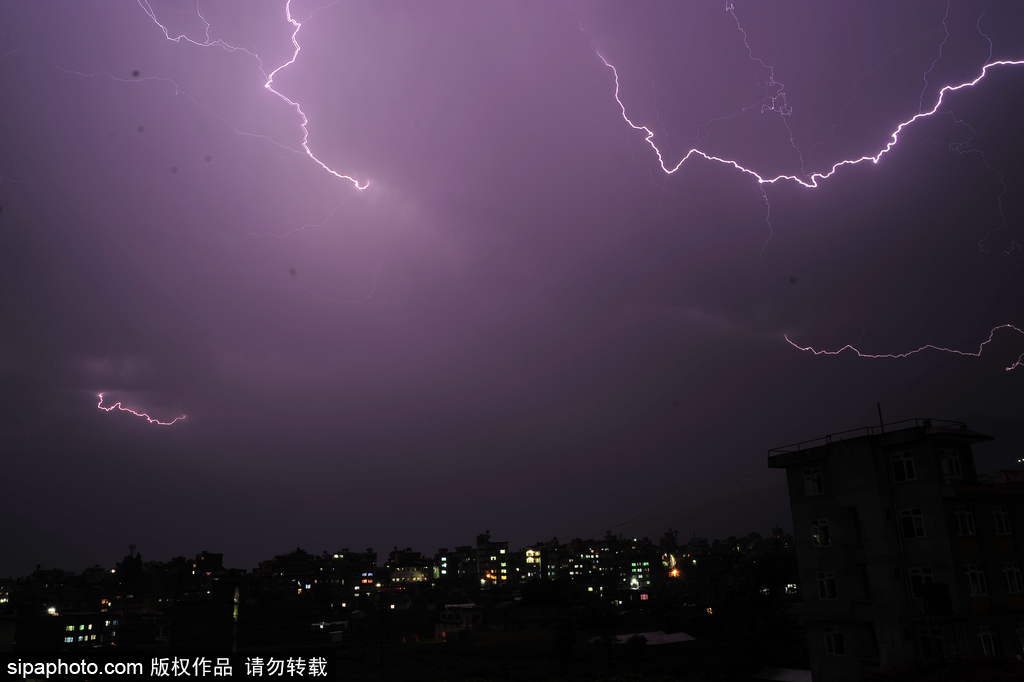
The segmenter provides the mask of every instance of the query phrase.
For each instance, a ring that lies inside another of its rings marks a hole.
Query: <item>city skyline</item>
[[[526,2],[483,6],[468,2],[352,4],[281,0],[253,9],[246,4],[141,0],[92,8],[77,3],[15,4],[0,9],[0,198],[0,456],[7,489],[0,499],[0,575],[23,575],[37,564],[85,568],[134,544],[165,559],[197,547],[217,548],[245,565],[298,545],[435,547],[486,528],[518,547],[548,533],[563,539],[611,530],[642,538],[666,527],[718,538],[789,520],[785,482],[765,461],[769,448],[862,426],[925,417],[962,421],[996,439],[975,452],[980,470],[1013,469],[1024,447],[1021,288],[1024,147],[1016,114],[1024,105],[1024,9],[1017,3],[705,3]]]

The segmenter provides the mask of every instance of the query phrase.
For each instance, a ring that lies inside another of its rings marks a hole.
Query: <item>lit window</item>
[[[818,572],[817,579],[819,594],[819,598],[831,600],[837,599],[837,585],[834,571]]]
[[[791,583],[786,585],[785,592],[787,594],[797,594],[797,584]]]
[[[810,496],[820,495],[824,494],[823,483],[820,468],[810,468],[804,470],[805,495]]]
[[[969,506],[964,505],[954,507],[954,512],[959,536],[974,536],[976,531],[972,510]]]
[[[980,638],[982,647],[983,655],[988,656],[996,656],[996,640],[993,632],[991,626],[978,626],[978,637]]]
[[[913,457],[912,452],[905,452],[892,455],[892,464],[894,479],[898,482],[902,482],[916,479]]]
[[[968,580],[971,597],[978,597],[987,595],[987,581],[982,567],[978,565],[968,565],[965,567]]]
[[[931,567],[912,567],[908,569],[910,577],[912,592],[914,597],[921,598],[924,596],[924,585],[933,584],[933,573]]]
[[[69,625],[65,627],[67,631],[73,631],[74,629],[74,625]]]
[[[900,510],[901,529],[904,539],[911,539],[925,536],[925,530],[923,520],[923,511],[919,508]]]
[[[85,629],[85,625],[84,624],[80,624],[78,629],[81,631]]]
[[[1006,506],[1002,505],[997,505],[992,508],[996,535],[1011,535],[1012,533],[1009,514]]]
[[[943,474],[952,478],[962,478],[962,473],[959,456],[956,450],[950,449],[939,449],[939,453],[940,469]]]
[[[829,546],[831,544],[829,528],[827,519],[812,519],[810,523],[811,527],[812,542],[812,546],[819,547]]]
[[[1008,562],[1003,564],[1004,574],[1006,579],[1008,592],[1013,593],[1017,593],[1024,592],[1024,577],[1022,577],[1020,566],[1018,562]]]
[[[836,655],[845,655],[845,640],[842,628],[825,626],[824,630],[825,650],[827,654]]]
[[[74,641],[74,637],[68,636],[70,637],[65,637],[64,640],[65,643],[71,643]]]

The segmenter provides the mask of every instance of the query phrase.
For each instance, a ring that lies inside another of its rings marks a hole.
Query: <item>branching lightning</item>
[[[664,174],[673,175],[693,156],[732,167],[757,181],[767,208],[766,220],[771,238],[770,205],[764,186],[783,181],[790,181],[807,188],[817,188],[820,181],[828,179],[844,166],[853,166],[869,161],[875,165],[898,144],[902,132],[917,121],[938,114],[948,94],[973,87],[983,80],[991,68],[1024,65],[1024,60],[992,60],[992,41],[981,29],[981,16],[977,23],[977,31],[989,43],[989,56],[974,79],[940,88],[934,106],[925,110],[924,100],[929,84],[928,78],[942,57],[942,50],[949,38],[948,20],[950,7],[949,1],[942,22],[943,38],[936,57],[922,77],[923,84],[917,113],[896,126],[885,146],[875,153],[836,162],[825,172],[805,173],[804,156],[794,143],[792,131],[785,118],[792,114],[792,107],[788,105],[783,84],[776,81],[773,67],[754,55],[747,36],[737,17],[732,3],[726,4],[726,11],[734,18],[750,57],[770,72],[765,82],[766,96],[761,102],[761,111],[778,113],[790,134],[790,142],[801,158],[801,175],[780,174],[774,177],[764,176],[734,160],[712,155],[694,146],[673,165],[667,162],[661,148],[655,141],[656,133],[652,128],[633,122],[620,95],[619,71],[595,47],[595,52],[605,66],[612,71],[614,82],[614,98],[627,125],[645,134],[645,141],[652,149]],[[1000,329],[1009,329],[1024,335],[1024,331],[1010,323],[993,327],[988,338],[980,344],[977,352],[963,351],[929,344],[905,353],[883,354],[867,354],[849,344],[835,351],[816,350],[812,347],[800,346],[785,336],[786,341],[795,348],[818,355],[836,355],[848,350],[863,358],[905,358],[929,349],[958,355],[978,357]],[[953,120],[971,131],[970,139],[962,143],[950,145],[950,149],[959,153],[974,153],[979,155],[988,170],[996,174],[1003,189],[998,198],[998,205],[1002,223],[987,234],[978,244],[983,251],[986,239],[1007,224],[1002,204],[1007,188],[1003,175],[989,164],[983,152],[969,145],[975,131],[971,126],[953,116]],[[1015,362],[1005,368],[1009,372],[1024,365],[1024,353]],[[743,114],[757,104],[745,108],[728,119]],[[1007,252],[1021,247],[1015,241]]]
[[[707,160],[730,166],[743,173],[752,177],[760,184],[774,184],[781,181],[791,181],[808,188],[818,188],[819,181],[831,178],[841,167],[855,165],[868,161],[877,164],[881,158],[895,147],[903,130],[918,120],[936,114],[943,103],[945,96],[949,93],[972,87],[981,81],[991,68],[1003,66],[1024,66],[1024,60],[1006,60],[990,61],[983,66],[981,72],[975,79],[955,85],[948,85],[941,88],[937,102],[930,110],[918,113],[898,125],[891,135],[888,143],[876,154],[838,161],[827,172],[817,172],[805,177],[783,174],[773,177],[766,177],[734,160],[712,155],[693,147],[673,166],[667,164],[660,149],[654,141],[655,132],[646,126],[636,124],[629,118],[624,104],[620,98],[620,87],[618,71],[614,65],[607,61],[601,53],[596,53],[606,67],[612,71],[614,78],[614,97],[621,111],[623,119],[632,129],[646,133],[645,140],[654,151],[663,172],[670,175],[675,173],[692,157],[701,157]]]
[[[146,419],[150,423],[165,426],[169,426],[177,422],[186,418],[186,416],[182,415],[168,422],[164,422],[154,418],[147,414],[139,412],[123,406],[120,401],[109,406],[103,406],[104,396],[103,392],[98,394],[99,401],[97,407],[103,411],[110,412],[115,409],[126,412],[138,417]]]
[[[216,47],[232,52],[240,51],[254,58],[266,79],[264,87],[295,110],[301,119],[300,127],[303,133],[301,145],[306,155],[324,170],[337,178],[351,182],[357,190],[367,189],[369,181],[361,182],[353,177],[334,170],[314,154],[309,146],[309,120],[300,103],[291,99],[273,87],[274,77],[283,69],[295,63],[301,50],[297,37],[302,25],[291,13],[291,0],[286,0],[285,7],[286,20],[294,27],[290,39],[295,49],[290,59],[268,73],[256,51],[231,45],[220,39],[210,40],[210,25],[203,15],[197,2],[197,13],[206,26],[204,41],[197,41],[185,35],[172,36],[168,28],[159,21],[148,0],[137,0],[141,8],[161,30],[167,40],[178,43],[184,41],[199,47]]]
[[[357,189],[362,190],[369,186],[368,180],[361,184],[355,178],[340,173],[332,169],[313,154],[308,145],[308,118],[302,110],[300,105],[272,87],[274,76],[281,70],[295,62],[301,49],[296,37],[301,27],[301,23],[295,20],[292,16],[290,9],[291,0],[287,0],[285,7],[287,19],[295,28],[291,36],[291,41],[295,49],[291,59],[272,71],[268,76],[264,87],[294,108],[302,120],[301,127],[303,131],[302,146],[308,156],[325,170],[338,178],[350,181]]]
[[[980,344],[977,351],[965,351],[929,344],[925,345],[913,350],[902,353],[888,354],[873,354],[865,353],[850,345],[846,345],[836,351],[817,350],[810,346],[801,346],[793,342],[787,335],[783,336],[788,343],[799,350],[812,353],[816,355],[838,355],[846,351],[851,351],[859,357],[875,359],[895,359],[906,358],[920,353],[927,350],[933,350],[963,356],[980,357],[986,345],[992,342],[997,331],[1007,328],[1024,336],[1024,330],[1012,324],[1004,324],[995,327],[991,330],[987,339]],[[1015,362],[1005,368],[1006,371],[1011,371],[1024,365],[1024,353],[1022,353]]]

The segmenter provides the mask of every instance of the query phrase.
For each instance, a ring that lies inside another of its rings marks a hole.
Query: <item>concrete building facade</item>
[[[1014,471],[991,477],[977,474],[972,445],[993,439],[960,423],[918,419],[846,432],[769,451],[768,467],[786,469],[793,519],[811,666],[815,681],[862,679],[879,670],[938,660],[1021,653],[1024,630],[1024,557],[1015,545],[1014,529],[1024,527],[1024,483],[1014,481]]]

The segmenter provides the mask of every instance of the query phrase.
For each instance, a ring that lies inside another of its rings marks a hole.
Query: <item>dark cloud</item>
[[[308,116],[308,145],[325,164],[371,185],[361,193],[304,154],[298,112],[266,90],[258,62],[244,52],[167,41],[145,13],[123,5],[96,13],[75,3],[0,10],[21,54],[0,61],[5,95],[0,104],[0,203],[4,208],[0,245],[0,432],[15,489],[0,502],[8,535],[0,574],[24,572],[39,562],[72,568],[111,560],[131,541],[153,558],[217,548],[238,566],[292,547],[413,545],[426,550],[470,540],[483,527],[516,543],[605,529],[750,461],[767,448],[873,422],[879,401],[889,418],[973,416],[1010,444],[1024,370],[1003,371],[1024,349],[1020,335],[1000,331],[979,359],[927,351],[902,361],[804,354],[785,341],[835,350],[850,342],[870,353],[897,353],[929,344],[974,351],[998,323],[1020,324],[1022,148],[1018,125],[1024,69],[999,68],[975,88],[949,95],[948,112],[912,126],[883,161],[845,168],[813,190],[788,181],[762,186],[732,167],[695,158],[670,177],[615,103],[613,75],[594,50],[616,65],[629,116],[649,129],[672,166],[693,145],[766,174],[821,171],[842,158],[878,151],[897,124],[935,101],[939,85],[976,76],[992,42],[993,58],[1019,57],[1022,10],[1012,2],[979,9],[954,4],[943,39],[944,3],[735,5],[736,20],[719,5],[515,2],[333,4],[302,24],[300,57],[273,80]],[[669,527],[726,535],[788,520],[781,483],[765,476],[745,480],[764,510],[725,499],[628,529],[647,534]],[[283,8],[228,4],[203,12],[217,38],[257,51],[264,65],[284,64],[293,54]],[[193,13],[153,6],[175,35],[205,36]],[[99,393],[163,421],[188,414],[171,428],[96,407]],[[784,86],[789,115],[760,111],[771,72]]]

